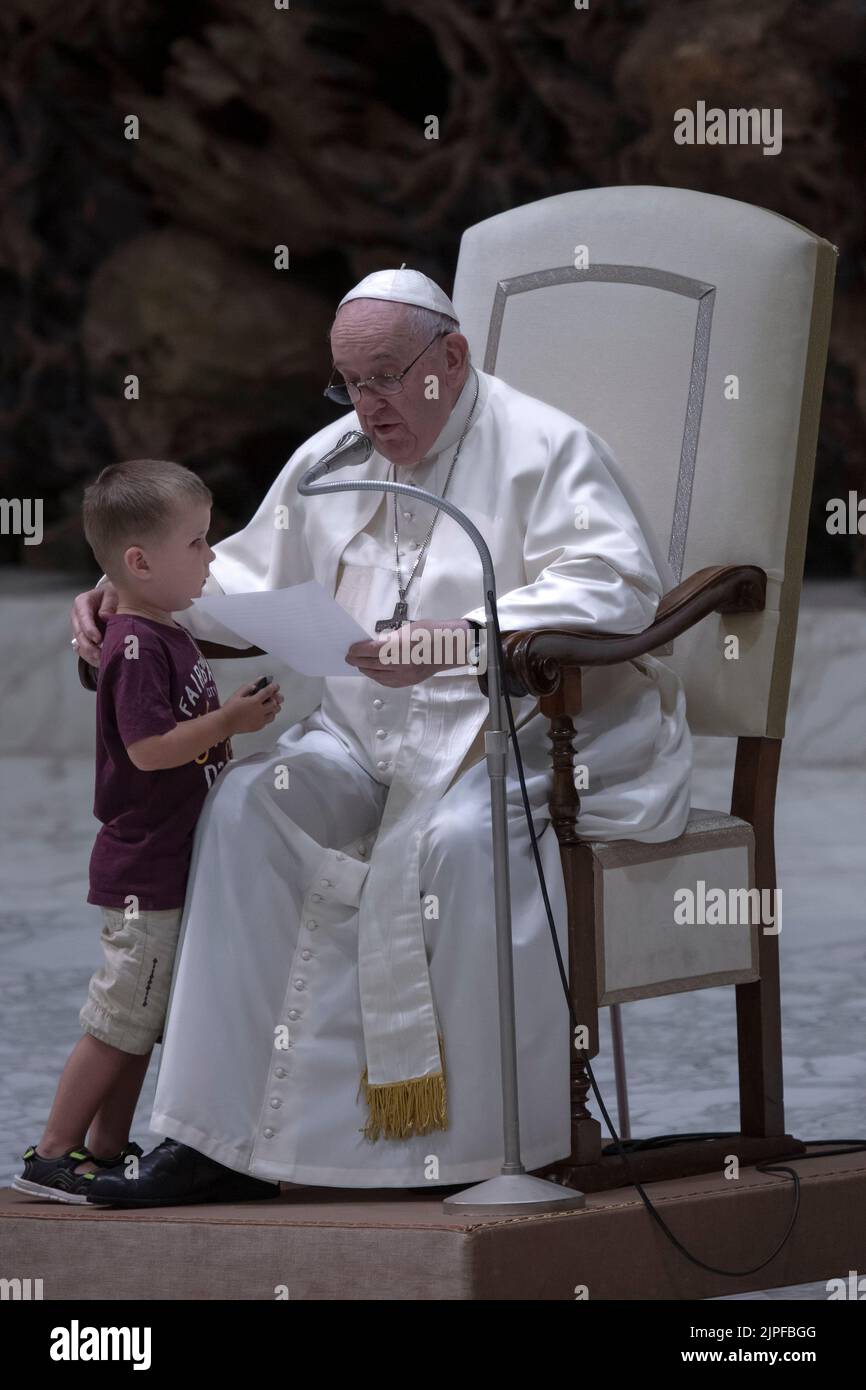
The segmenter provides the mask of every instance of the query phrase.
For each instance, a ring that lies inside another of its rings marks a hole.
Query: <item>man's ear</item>
[[[446,365],[451,384],[456,383],[463,373],[464,366],[469,356],[469,346],[467,338],[461,333],[453,332],[447,336],[445,343],[446,357]]]

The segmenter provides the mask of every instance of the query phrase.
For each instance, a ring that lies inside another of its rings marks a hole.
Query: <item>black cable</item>
[[[706,1140],[741,1137],[740,1131],[712,1131],[649,1136],[638,1139],[620,1140],[627,1151],[633,1152],[674,1146],[679,1143]],[[831,1144],[843,1144],[851,1146],[844,1149],[833,1149],[822,1155],[795,1153],[779,1156],[783,1158],[821,1158],[857,1152],[866,1150],[866,1140],[853,1139],[807,1140],[800,1141],[806,1146],[816,1147]],[[615,1145],[608,1145],[601,1151],[604,1155],[615,1150]]]
[[[755,1164],[756,1171],[767,1173],[781,1172],[790,1176],[794,1183],[794,1198],[792,1215],[782,1239],[767,1258],[755,1266],[741,1270],[728,1270],[710,1265],[691,1253],[677,1238],[656,1210],[641,1184],[630,1169],[626,1149],[616,1132],[598,1087],[585,1049],[577,1049],[585,1064],[593,1090],[617,1152],[622,1159],[628,1180],[634,1186],[650,1215],[673,1245],[692,1263],[707,1271],[728,1277],[742,1277],[756,1273],[772,1262],[789,1238],[799,1214],[800,1198],[800,1176],[795,1170],[782,1165],[781,1158],[802,1158],[808,1155],[783,1155],[773,1163]],[[522,761],[505,674],[505,659],[494,593],[486,591],[493,617],[494,635],[500,656],[500,671],[502,675],[502,693],[507,712],[511,745],[514,750],[526,819],[528,824],[534,859],[547,916],[560,976],[573,1029],[578,1027],[567,980],[539,853],[525,781]],[[855,1140],[853,1149],[837,1150],[838,1153],[854,1152],[866,1147],[866,1142]],[[846,1143],[850,1141],[831,1140],[820,1143]],[[664,1136],[677,1139],[681,1136]]]

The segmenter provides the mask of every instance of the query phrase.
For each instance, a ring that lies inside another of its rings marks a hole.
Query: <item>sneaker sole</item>
[[[67,1204],[88,1204],[89,1198],[84,1195],[63,1192],[57,1189],[28,1180],[16,1177],[11,1184],[14,1189],[31,1196],[35,1196]]]

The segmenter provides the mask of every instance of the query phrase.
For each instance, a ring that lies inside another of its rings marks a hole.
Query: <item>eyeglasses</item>
[[[446,335],[453,330],[446,330],[438,332],[405,369],[397,374],[389,373],[371,376],[356,382],[334,382],[333,377],[323,393],[325,397],[337,404],[346,405],[360,401],[363,386],[377,394],[395,394],[401,391],[403,379],[411,368],[438,338]]]

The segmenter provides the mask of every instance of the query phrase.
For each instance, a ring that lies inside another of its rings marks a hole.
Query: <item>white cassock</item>
[[[178,956],[151,1126],[241,1172],[290,1182],[345,1187],[420,1187],[480,1180],[498,1174],[503,1156],[489,787],[482,740],[488,705],[471,668],[464,666],[397,690],[362,676],[305,682],[306,708],[273,748],[227,764],[208,795],[196,833]],[[479,400],[446,494],[481,530],[493,556],[501,629],[569,627],[629,633],[651,623],[663,589],[644,536],[605,462],[608,446],[574,419],[479,370]],[[296,490],[301,474],[359,422],[353,411],[314,435],[293,454],[247,527],[216,545],[207,592],[264,590],[317,579],[369,632],[395,605],[393,495],[364,490],[304,498]],[[577,761],[590,769],[578,827],[583,836],[663,841],[682,834],[688,817],[692,749],[680,679],[658,659],[647,658],[584,673],[582,713],[575,718]],[[509,752],[508,800],[522,1160],[530,1171],[568,1154],[570,1025],[531,852],[514,760]],[[478,553],[458,524],[440,511],[429,548],[408,592],[409,618],[485,618]],[[448,1126],[405,1138],[365,1137],[368,1109],[358,1083],[366,1065],[373,1083],[396,1055],[404,1077],[441,1070],[436,1034],[443,1038]],[[565,897],[559,849],[547,810],[552,778],[547,721],[528,697],[512,700],[539,847],[563,955],[568,962]],[[429,455],[398,477],[440,495],[476,389],[473,372]],[[358,943],[364,932],[379,932],[403,1011],[376,1014],[375,999],[362,1006]],[[398,502],[403,583],[411,570],[433,515],[432,506],[400,495]],[[375,450],[364,465],[335,473],[334,478],[387,478],[390,464]],[[203,614],[189,610],[175,615],[199,637],[226,639]],[[289,530],[275,526],[275,508],[290,508]],[[579,505],[590,508],[587,529],[574,525]]]

